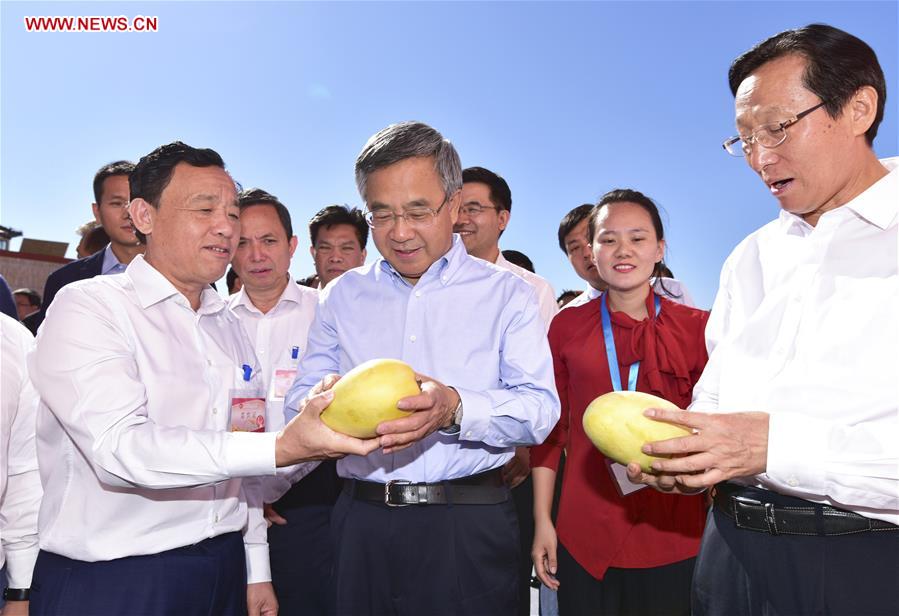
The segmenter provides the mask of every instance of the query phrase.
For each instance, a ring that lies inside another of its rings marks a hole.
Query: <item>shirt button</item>
[[[410,341],[414,343],[416,340],[417,339],[415,335],[411,335],[410,337]]]
[[[415,297],[421,297],[421,292],[419,291],[417,291],[414,293]]]
[[[207,365],[212,367],[213,363],[211,359],[207,359]]]
[[[219,519],[219,514],[216,513],[214,517],[214,522],[217,523],[219,522],[220,518]]]
[[[213,408],[212,411],[213,414],[217,414],[218,410],[217,408]]]
[[[787,482],[791,487],[795,487],[799,485],[799,484],[798,480],[794,477],[790,477]]]

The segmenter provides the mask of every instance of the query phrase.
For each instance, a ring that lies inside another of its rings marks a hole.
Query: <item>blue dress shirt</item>
[[[559,419],[560,406],[555,387],[552,360],[534,288],[518,276],[467,254],[459,237],[454,235],[452,247],[412,286],[383,259],[344,274],[324,289],[296,380],[286,398],[285,415],[288,420],[295,416],[300,399],[327,373],[345,373],[365,361],[378,358],[402,359],[418,372],[458,389],[464,408],[460,434],[451,436],[436,432],[401,451],[385,455],[379,450],[366,456],[348,456],[338,462],[338,473],[344,477],[380,482],[396,479],[432,482],[463,477],[500,467],[511,457],[515,446],[542,443]]]
[[[101,268],[101,275],[107,275],[123,273],[126,271],[126,266],[120,262],[114,253],[111,248],[111,244],[109,244],[104,248],[103,262]]]

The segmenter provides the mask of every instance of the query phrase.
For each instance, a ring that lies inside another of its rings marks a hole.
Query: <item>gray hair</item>
[[[364,200],[368,176],[373,172],[411,157],[433,157],[435,161],[435,170],[439,176],[447,199],[462,187],[462,172],[460,158],[454,146],[435,129],[421,122],[408,121],[390,125],[378,132],[369,139],[356,159],[355,168],[355,176],[358,191]]]

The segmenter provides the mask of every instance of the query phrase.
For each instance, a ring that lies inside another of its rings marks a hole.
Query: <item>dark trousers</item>
[[[337,613],[341,616],[353,616],[363,614],[384,614],[400,616],[513,615],[517,603],[519,551],[519,534],[514,504],[511,500],[495,505],[416,505],[404,507],[389,507],[381,503],[357,500],[353,496],[353,482],[347,481],[334,509],[331,529],[335,540],[335,570],[337,593]]]
[[[659,567],[636,569],[609,568],[602,580],[598,580],[580,566],[565,548],[560,543],[557,550],[558,562],[557,577],[560,583],[558,594],[559,616],[690,616],[690,589],[695,559],[690,559]]]
[[[299,482],[272,507],[288,521],[286,525],[272,525],[268,531],[269,550],[273,585],[278,600],[280,616],[325,616],[334,614],[336,597],[332,578],[333,550],[330,528],[330,520],[334,503],[339,495],[341,482],[336,473],[336,461],[324,461]]]
[[[29,614],[40,616],[234,616],[246,614],[246,566],[243,541],[240,533],[235,532],[202,541],[196,544],[151,555],[126,557],[109,561],[89,562],[75,560],[41,550],[34,569]]]
[[[535,526],[533,512],[533,482],[530,474],[524,481],[511,491],[519,523],[519,540],[521,556],[519,570],[518,608],[516,612],[519,616],[527,616],[531,613],[530,606],[530,583],[533,564],[530,554],[533,542]]]
[[[841,536],[818,536],[770,535],[766,533],[738,528],[733,520],[714,507],[710,512],[697,562],[693,592],[693,609],[696,616],[785,616],[818,614],[856,616],[899,615],[899,532],[867,532]],[[809,506],[808,502],[767,492],[773,502],[787,506]],[[759,494],[749,493],[750,497],[760,500]]]

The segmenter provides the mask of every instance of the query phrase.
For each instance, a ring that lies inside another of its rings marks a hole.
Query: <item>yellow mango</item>
[[[371,438],[376,436],[376,427],[380,422],[407,416],[411,413],[398,409],[396,405],[400,399],[419,394],[420,389],[413,370],[407,363],[394,359],[376,359],[362,363],[351,370],[333,386],[334,397],[331,403],[322,413],[321,418],[324,423],[335,431],[359,438]]]
[[[645,443],[690,435],[690,431],[681,427],[651,419],[642,415],[647,408],[656,408],[678,410],[677,406],[662,398],[642,392],[621,391],[607,393],[593,400],[587,408],[583,417],[583,426],[588,437],[603,454],[617,462],[626,465],[631,462],[638,462],[645,472],[651,472],[651,463],[658,458],[644,454],[641,449]]]

